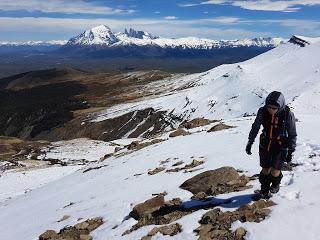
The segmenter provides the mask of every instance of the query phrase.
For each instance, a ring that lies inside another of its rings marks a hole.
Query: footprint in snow
[[[293,184],[294,182],[294,174],[295,173],[291,172],[290,173],[283,176],[282,183],[283,186],[288,186]]]
[[[288,200],[296,200],[301,198],[301,192],[298,190],[294,191],[292,191],[284,193],[282,193],[281,192],[280,197],[284,198]]]

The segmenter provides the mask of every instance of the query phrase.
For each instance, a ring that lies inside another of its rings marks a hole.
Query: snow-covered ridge
[[[219,41],[194,37],[178,38],[176,39],[156,37],[145,31],[137,31],[130,28],[130,30],[125,29],[125,33],[113,33],[109,27],[104,25],[101,25],[86,31],[79,35],[69,40],[67,44],[68,46],[77,45],[89,46],[93,45],[116,46],[121,46],[134,45],[141,46],[152,45],[162,47],[180,47],[184,48],[207,49],[226,47],[254,46],[261,47],[274,47],[287,41],[286,39],[278,38],[259,38],[239,40],[221,40]]]
[[[145,31],[141,31],[130,28],[128,31],[126,28],[124,32],[114,33],[107,25],[100,25],[86,31],[68,40],[35,41],[18,42],[0,41],[0,46],[45,46],[56,45],[79,46],[93,46],[97,45],[102,46],[131,46],[129,45],[144,46],[151,45],[165,48],[169,47],[173,48],[177,47],[195,49],[209,49],[227,47],[239,47],[243,46],[248,47],[252,46],[259,47],[275,47],[288,41],[287,39],[279,38],[262,38],[262,37],[250,39],[224,40],[215,40],[195,37],[173,38],[162,38],[151,34]]]
[[[320,108],[317,100],[309,101],[310,98],[315,99],[319,97],[320,81],[320,64],[316,57],[320,54],[320,41],[315,38],[310,41],[314,43],[302,47],[297,44],[289,42],[281,45],[267,52],[249,60],[240,63],[223,65],[203,73],[190,75],[184,77],[175,81],[181,84],[195,86],[181,91],[174,91],[170,94],[136,103],[117,106],[108,109],[97,114],[92,121],[100,121],[124,114],[129,111],[151,108],[169,112],[177,116],[182,116],[190,119],[198,117],[204,117],[212,119],[225,119],[250,115],[254,114],[256,109],[263,105],[265,97],[272,91],[277,90],[283,92],[286,97],[287,103],[296,108],[305,114],[320,114]]]

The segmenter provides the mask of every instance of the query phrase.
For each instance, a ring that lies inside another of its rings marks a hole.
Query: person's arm
[[[258,111],[257,115],[253,124],[252,125],[249,135],[248,144],[247,142],[246,149],[246,153],[250,155],[252,154],[251,149],[253,143],[259,131],[261,123],[262,118],[263,108],[260,108]]]
[[[257,115],[253,124],[252,125],[249,135],[249,139],[248,137],[249,142],[253,143],[254,142],[257,135],[260,129],[261,124],[262,120],[263,111],[263,107],[261,107],[258,111]]]
[[[297,136],[296,127],[296,120],[294,114],[290,111],[288,115],[287,122],[288,140],[288,144],[287,142],[288,148],[288,149],[290,152],[294,152],[296,147],[296,140]]]

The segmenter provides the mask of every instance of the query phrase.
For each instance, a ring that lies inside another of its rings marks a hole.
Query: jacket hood
[[[265,106],[270,105],[274,105],[279,107],[279,111],[277,112],[281,112],[284,109],[285,105],[285,100],[284,95],[280,92],[276,91],[272,91],[267,97],[265,102]]]

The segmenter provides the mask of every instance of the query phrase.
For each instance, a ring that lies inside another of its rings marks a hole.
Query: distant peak
[[[160,37],[153,36],[152,34],[151,34],[145,31],[139,31],[132,28],[129,29],[129,32],[125,27],[125,31],[124,34],[128,37],[130,37],[142,39],[148,38],[146,39],[155,39]]]
[[[106,25],[100,25],[95,27],[94,27],[73,38],[71,38],[68,42],[69,45],[109,45],[119,41],[115,35],[110,28]]]
[[[96,32],[107,32],[111,31],[110,27],[109,27],[106,25],[101,25],[91,28],[91,31]]]

